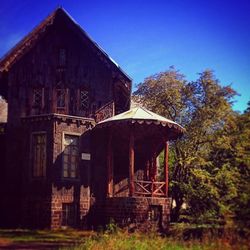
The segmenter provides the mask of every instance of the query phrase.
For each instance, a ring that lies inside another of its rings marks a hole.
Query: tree
[[[225,124],[222,130],[218,132],[216,143],[213,144],[210,157],[213,164],[219,172],[215,175],[215,182],[221,192],[220,196],[222,200],[221,204],[224,217],[230,217],[239,225],[249,229],[250,225],[250,149],[250,113],[248,108],[243,114],[236,114]]]
[[[196,81],[188,82],[183,75],[172,66],[169,70],[152,76],[145,79],[144,82],[139,84],[137,89],[133,95],[133,99],[150,109],[179,123],[186,128],[186,132],[182,139],[172,143],[171,153],[174,160],[170,167],[170,192],[172,197],[176,203],[176,207],[172,209],[172,219],[177,222],[180,218],[181,208],[184,202],[188,204],[188,212],[199,222],[213,218],[219,218],[220,208],[219,204],[220,194],[213,180],[213,173],[214,167],[210,158],[210,154],[213,143],[217,140],[216,135],[223,127],[226,122],[234,114],[231,107],[232,99],[237,93],[229,86],[221,86],[211,70],[207,70],[201,73]]]
[[[248,101],[246,111],[245,109],[244,113],[250,113],[250,101]]]
[[[249,105],[247,109],[244,114],[240,115],[239,119],[237,121],[237,131],[235,134],[234,138],[235,158],[235,162],[232,163],[236,165],[234,165],[238,170],[240,174],[239,185],[239,190],[238,195],[236,199],[235,205],[236,220],[245,227],[249,229],[250,227],[250,139],[249,141],[250,135],[250,112]]]

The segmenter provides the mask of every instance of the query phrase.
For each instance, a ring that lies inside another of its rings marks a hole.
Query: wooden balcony
[[[164,182],[160,182],[144,181],[140,181],[136,180],[135,182],[134,180],[135,186],[135,195],[139,196],[152,197],[167,197],[166,187],[166,183]]]

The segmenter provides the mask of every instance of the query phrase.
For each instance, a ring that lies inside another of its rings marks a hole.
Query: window
[[[76,223],[76,204],[74,203],[63,203],[62,206],[62,226],[69,226],[74,227]]]
[[[61,88],[57,89],[56,90],[57,106],[57,108],[65,108],[65,101],[66,93],[65,89]]]
[[[80,107],[79,107],[81,111],[87,111],[89,107],[89,92],[85,90],[80,90]]]
[[[62,48],[60,49],[59,50],[59,66],[65,66],[66,64],[66,50]]]
[[[148,220],[152,222],[160,222],[162,218],[162,207],[157,205],[151,205],[149,206],[148,215]]]
[[[32,168],[33,173],[33,177],[45,177],[46,173],[46,134],[44,133],[40,133],[42,134],[33,134],[32,137],[32,160],[33,170]]]
[[[43,112],[44,102],[44,88],[40,87],[35,87],[37,88],[33,88],[32,93],[32,97],[31,103],[32,101],[31,108],[31,115],[37,115],[42,113]]]
[[[79,151],[79,137],[77,136],[69,135],[65,135],[64,138],[64,143],[63,162],[63,177],[66,178],[76,178],[78,177],[77,173],[78,171]]]
[[[38,107],[41,108],[43,104],[43,89],[41,88],[37,88],[33,89],[33,98],[32,103],[34,107]]]

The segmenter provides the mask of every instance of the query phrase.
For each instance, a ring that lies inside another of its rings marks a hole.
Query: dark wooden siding
[[[66,89],[66,102],[67,108],[63,113],[71,115],[92,116],[95,110],[111,101],[116,101],[116,113],[129,109],[130,99],[130,89],[127,87],[122,88],[119,86],[131,86],[129,82],[115,71],[114,66],[109,63],[101,53],[97,51],[96,47],[75,28],[73,24],[63,17],[58,17],[56,22],[47,29],[40,41],[21,58],[10,70],[8,80],[10,88],[8,99],[9,101],[9,121],[16,123],[20,116],[32,115],[32,93],[33,89],[38,87],[43,88],[44,94],[44,105],[39,113],[57,113],[56,104],[55,89],[59,86]],[[82,114],[79,110],[79,89],[86,89],[89,93],[89,110],[87,114]],[[66,60],[65,65],[61,65],[59,61],[59,51],[65,49]]]

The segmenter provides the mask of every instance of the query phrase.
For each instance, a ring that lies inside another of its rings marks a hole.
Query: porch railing
[[[166,197],[166,186],[165,182],[157,182],[136,180],[135,183],[135,194],[138,195],[152,197],[152,196],[159,197]]]

